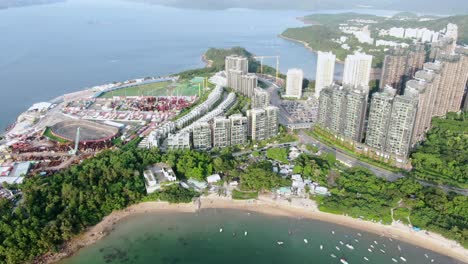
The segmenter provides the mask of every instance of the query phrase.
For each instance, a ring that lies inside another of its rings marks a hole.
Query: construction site
[[[95,155],[101,151],[115,146],[124,144],[138,137],[146,137],[150,132],[172,120],[184,109],[191,107],[206,92],[210,89],[206,78],[198,77],[191,80],[181,80],[177,77],[159,77],[132,80],[128,81],[97,86],[81,91],[61,96],[49,102],[43,102],[35,104],[19,116],[16,123],[11,126],[0,143],[0,183],[21,183],[26,175],[39,175],[44,176],[54,173]]]

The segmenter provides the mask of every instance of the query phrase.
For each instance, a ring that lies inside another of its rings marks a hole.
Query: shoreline
[[[287,37],[281,34],[279,34],[278,37],[282,38],[282,39],[298,43],[303,45],[305,48],[314,53],[317,54],[318,52],[313,49],[307,42],[300,40],[292,38]],[[335,62],[339,64],[344,64],[344,61],[342,61],[338,59],[336,59]]]
[[[59,253],[47,253],[33,263],[54,263],[72,256],[78,252],[81,248],[92,245],[109,234],[114,230],[117,223],[131,216],[140,214],[176,212],[185,213],[195,213],[201,209],[230,209],[248,211],[269,215],[289,217],[299,217],[331,223],[395,239],[453,258],[462,262],[468,263],[468,250],[464,248],[456,242],[445,238],[438,234],[432,232],[414,231],[408,226],[400,224],[385,225],[353,218],[348,216],[332,214],[319,211],[314,201],[307,199],[294,199],[290,202],[283,200],[274,200],[269,197],[262,196],[257,200],[234,200],[216,196],[200,197],[200,207],[194,203],[184,204],[170,204],[166,202],[145,202],[133,205],[120,211],[116,211],[105,217],[101,222],[94,226],[89,228],[83,233],[74,238],[65,245]]]
[[[213,65],[213,61],[208,59],[207,60],[206,53],[207,52],[203,53],[202,58],[202,60],[205,64],[205,68],[211,68]]]

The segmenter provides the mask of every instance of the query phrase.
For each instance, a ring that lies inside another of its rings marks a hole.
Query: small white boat
[[[323,250],[323,245],[320,245],[320,250]]]
[[[373,242],[377,245],[378,245],[378,242],[376,241]]]
[[[307,245],[308,241],[307,239],[306,239],[304,239],[304,243],[306,243]]]
[[[423,255],[427,258],[428,258],[430,257],[426,254]]]
[[[393,242],[392,238],[389,238],[389,241]]]
[[[355,242],[358,243],[359,243],[359,240],[358,239],[354,239]]]
[[[341,257],[340,262],[344,264],[348,264],[347,260],[343,258],[342,259]]]
[[[357,233],[358,236],[362,237],[362,234],[361,233]]]
[[[366,257],[364,257],[363,256],[364,260],[368,261],[370,260]]]
[[[400,258],[402,261],[407,262],[406,258],[405,258],[401,256],[400,257]]]
[[[332,230],[331,233],[334,234],[335,234],[335,231]]]
[[[279,245],[283,245],[285,243],[281,241],[277,241],[278,246]]]
[[[400,245],[397,245],[398,250],[401,251],[401,249]]]
[[[219,230],[220,233],[224,231],[223,230],[221,227]]]
[[[342,245],[343,245],[345,244],[341,241],[338,242]]]
[[[333,254],[329,255],[333,258],[336,258],[336,255]]]
[[[374,252],[369,248],[368,251],[370,252]]]
[[[352,245],[348,244],[346,244],[346,248],[347,247],[352,250],[354,250],[354,247]]]
[[[387,253],[382,249],[379,250],[384,254]]]
[[[396,263],[399,261],[394,258],[392,258],[392,261]]]
[[[340,251],[340,249],[337,245],[335,248],[339,251]]]
[[[434,261],[434,259],[431,259],[431,263],[435,262]]]
[[[385,243],[384,245],[383,243],[383,247],[386,247]]]
[[[244,235],[247,236],[248,232],[246,231],[245,230]]]
[[[372,245],[369,246],[374,249],[374,246]]]

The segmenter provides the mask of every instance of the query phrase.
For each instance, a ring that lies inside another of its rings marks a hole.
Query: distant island
[[[380,68],[382,65],[385,51],[394,46],[401,45],[408,45],[416,41],[424,41],[426,37],[429,44],[433,35],[437,35],[446,28],[449,23],[457,24],[459,34],[458,39],[461,44],[468,44],[468,15],[453,16],[447,17],[427,16],[418,16],[415,14],[407,12],[403,12],[397,14],[392,17],[383,17],[372,15],[368,15],[353,13],[329,14],[315,14],[306,16],[299,19],[309,26],[294,28],[290,28],[281,33],[281,37],[301,43],[315,51],[331,51],[336,55],[338,60],[343,61],[347,55],[354,53],[356,51],[361,51],[374,56],[373,67]],[[391,31],[402,31],[401,35],[395,34]],[[408,36],[410,29],[414,36]],[[409,29],[407,35],[404,34],[405,29]]]
[[[402,10],[418,12],[426,12],[442,14],[462,14],[468,12],[468,2],[456,0],[436,1],[429,3],[425,0],[414,0],[410,1],[398,0],[367,0],[363,2],[362,0],[351,0],[347,1],[339,0],[329,0],[325,1],[319,0],[292,0],[288,1],[278,0],[234,0],[230,1],[208,0],[199,0],[195,1],[185,0],[127,0],[130,1],[171,6],[181,8],[205,9],[222,10],[222,9],[237,8],[281,10],[321,10],[365,9],[371,9]]]
[[[67,1],[65,0],[0,0],[0,9],[4,9],[8,8],[17,7],[27,6],[34,5],[49,4],[54,3]]]

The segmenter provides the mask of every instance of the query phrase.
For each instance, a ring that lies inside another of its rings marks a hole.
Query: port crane
[[[279,70],[280,56],[255,56],[252,58],[259,59],[261,64],[260,71],[260,73],[263,74],[263,60],[266,59],[276,59],[276,81],[278,84],[279,80]]]

